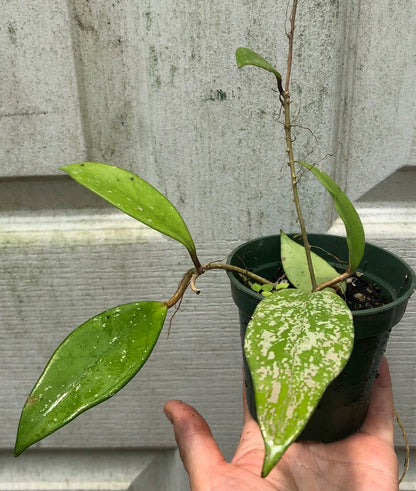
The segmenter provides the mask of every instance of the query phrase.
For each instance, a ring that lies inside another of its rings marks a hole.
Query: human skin
[[[251,416],[244,401],[244,423],[240,440],[234,457],[229,463],[225,460],[205,420],[193,407],[183,402],[175,400],[167,402],[164,409],[168,418],[173,424],[175,436],[184,466],[188,473],[192,491],[398,491],[398,463],[394,448],[394,413],[392,388],[388,364],[384,357],[379,370],[379,376],[374,385],[367,414],[359,432],[343,440],[334,443],[326,444],[315,442],[295,442],[288,449],[279,462],[265,479],[260,477],[264,454],[263,440],[258,426]]]

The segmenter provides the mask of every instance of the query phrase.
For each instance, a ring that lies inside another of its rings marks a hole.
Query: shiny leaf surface
[[[171,202],[155,188],[138,176],[119,167],[106,164],[93,162],[80,162],[82,163],[71,164],[61,168],[75,180],[127,214],[148,226],[182,243],[191,254],[195,254],[195,245],[187,227],[180,214]]]
[[[282,230],[280,234],[281,246],[281,259],[284,270],[290,282],[297,288],[307,292],[312,292],[312,286],[304,246],[290,239]],[[311,251],[311,256],[317,284],[331,280],[340,274],[328,263],[318,255]],[[344,281],[338,285],[342,292],[345,292],[346,286]]]
[[[287,289],[267,297],[259,303],[247,328],[245,340],[245,352],[253,381],[258,421],[265,444],[265,456],[262,473],[263,477],[269,473],[288,447],[298,436],[312,414],[326,388],[345,366],[352,350],[354,333],[352,315],[344,301],[337,295],[329,291],[308,293],[293,289]]]
[[[19,425],[14,455],[18,455],[29,446],[47,436],[69,422],[84,411],[109,398],[122,388],[138,371],[148,358],[156,343],[165,320],[167,309],[166,304],[159,302],[136,302],[119,306],[104,312],[92,318],[73,331],[56,350],[29,396],[23,408]]]
[[[330,193],[334,201],[335,207],[344,224],[346,231],[346,236],[349,252],[349,269],[353,272],[359,265],[363,256],[365,247],[365,235],[361,220],[355,208],[349,199],[336,183],[324,172],[319,169],[315,166],[299,161],[300,164],[310,170]]]

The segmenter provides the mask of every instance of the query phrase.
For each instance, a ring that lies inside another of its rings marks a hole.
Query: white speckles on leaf
[[[325,389],[344,367],[352,351],[354,333],[351,313],[343,300],[331,291],[324,291],[311,294],[293,289],[280,291],[266,298],[259,303],[247,328],[244,348],[253,381],[258,420],[265,443],[266,453],[263,472],[269,472],[281,457],[286,449],[296,438],[304,427],[319,401]]]
[[[279,394],[280,394],[281,389],[281,385],[279,381],[277,380],[273,380],[271,387],[270,402],[273,403],[277,403]]]
[[[24,449],[53,432],[87,409],[109,398],[119,390],[133,377],[146,361],[157,340],[163,325],[167,309],[166,304],[161,302],[135,302],[111,309],[90,319],[73,331],[56,350],[30,395],[23,409],[15,450],[16,455],[20,454]],[[41,405],[36,403],[44,394],[48,397],[43,399]],[[99,329],[107,324],[107,329]],[[133,325],[129,323],[134,319]]]

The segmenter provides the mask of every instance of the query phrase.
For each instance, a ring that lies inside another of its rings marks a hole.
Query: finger
[[[394,435],[394,411],[392,387],[388,362],[384,356],[379,369],[379,376],[375,382],[370,399],[369,405],[365,419],[360,431],[369,434],[380,437],[388,444],[393,445]]]
[[[243,399],[244,421],[239,443],[237,447],[235,455],[232,462],[237,465],[240,465],[244,460],[245,456],[249,453],[257,453],[262,456],[259,459],[260,465],[259,469],[261,469],[262,458],[264,455],[264,446],[259,427],[257,423],[253,418],[249,410],[246,395],[246,388],[243,382]]]
[[[243,408],[244,426],[252,421],[254,421],[249,409],[248,406],[246,394],[246,385],[244,381],[243,384]]]
[[[257,426],[257,422],[256,421],[253,417],[249,409],[247,399],[247,385],[245,377],[245,373],[244,366],[243,367],[243,372],[242,370],[243,380],[243,387],[242,391],[243,405],[243,421],[244,425],[243,430],[247,425],[251,426],[254,422],[255,426]]]
[[[193,489],[198,489],[199,483],[202,484],[208,481],[213,469],[220,464],[226,462],[214,439],[207,423],[201,415],[191,406],[180,401],[173,400],[165,403],[164,410],[166,415],[173,425],[176,440],[184,466],[189,475],[190,481]]]

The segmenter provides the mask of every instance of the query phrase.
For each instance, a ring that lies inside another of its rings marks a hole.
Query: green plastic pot
[[[390,303],[377,308],[353,312],[355,338],[353,351],[349,360],[343,371],[329,386],[322,397],[318,406],[298,439],[318,441],[327,443],[341,439],[357,431],[363,421],[367,408],[371,391],[392,327],[400,321],[405,311],[408,300],[416,287],[416,276],[409,266],[397,256],[377,246],[366,244],[364,256],[358,270],[379,287],[384,296],[391,299]],[[275,235],[256,239],[241,245],[232,252],[228,259],[228,264],[245,268],[271,280],[280,262],[280,236]],[[344,237],[320,234],[308,235],[313,251],[340,270],[348,260],[348,248]],[[256,306],[264,297],[241,284],[238,274],[229,272],[233,299],[239,309],[241,336],[243,342],[247,326]],[[251,414],[256,418],[253,386],[243,351],[247,401]]]

